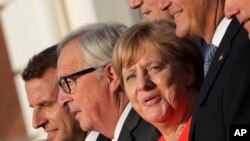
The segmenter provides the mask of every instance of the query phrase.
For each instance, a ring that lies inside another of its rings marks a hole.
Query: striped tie
[[[209,46],[208,44],[207,52],[206,50],[204,61],[204,74],[206,77],[206,75],[211,63],[217,48],[217,47],[212,44],[210,44]]]

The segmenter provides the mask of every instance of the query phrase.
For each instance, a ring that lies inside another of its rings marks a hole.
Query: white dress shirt
[[[119,119],[115,129],[114,135],[114,139],[111,140],[113,141],[117,141],[119,137],[121,130],[126,119],[129,113],[132,108],[132,107],[131,103],[127,103],[129,104],[127,105]]]
[[[226,31],[232,19],[230,19],[224,18],[217,27],[213,37],[212,40],[212,44],[216,46],[217,47],[219,47],[221,40],[222,42],[222,38],[223,38]]]
[[[99,133],[94,131],[91,131],[87,136],[85,140],[86,141],[96,141],[97,137],[98,137]]]

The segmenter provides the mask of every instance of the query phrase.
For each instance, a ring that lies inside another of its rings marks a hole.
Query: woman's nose
[[[152,81],[151,82],[150,78],[148,74],[141,74],[143,75],[139,75],[138,78],[138,90],[141,91],[146,91],[152,89],[152,88],[154,85]]]

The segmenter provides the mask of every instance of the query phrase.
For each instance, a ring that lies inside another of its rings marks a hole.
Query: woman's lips
[[[156,104],[161,101],[162,97],[161,95],[154,95],[156,96],[152,96],[145,98],[144,103],[144,105],[149,106],[155,105]]]

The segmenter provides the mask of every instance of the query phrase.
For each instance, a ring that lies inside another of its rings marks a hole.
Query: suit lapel
[[[204,104],[213,84],[214,83],[219,72],[229,53],[232,46],[231,43],[234,37],[235,37],[241,26],[237,19],[233,19],[230,24],[219,46],[216,52],[210,67],[204,81],[203,82],[200,92],[197,99],[196,105],[194,111],[193,118],[191,126],[190,136],[189,140],[194,140],[195,132],[194,133],[195,128],[194,124],[195,124],[196,117],[196,113],[199,108]]]
[[[128,141],[128,140],[132,141],[133,139],[134,138],[132,133],[133,133],[132,131],[137,127],[140,121],[140,117],[137,114],[133,108],[132,108],[127,117],[122,128],[121,133],[118,140],[121,141]]]
[[[230,51],[231,47],[231,42],[241,26],[237,20],[235,19],[233,19],[228,28],[217,50],[214,57],[210,67],[203,83],[201,89],[199,96],[199,97],[197,100],[198,107],[202,106],[204,103],[207,97],[220,70]]]

